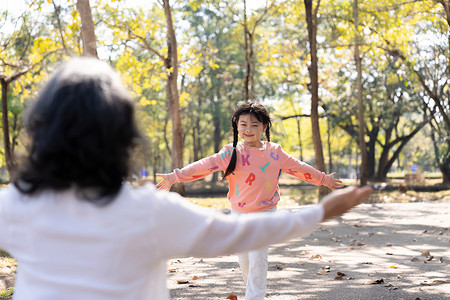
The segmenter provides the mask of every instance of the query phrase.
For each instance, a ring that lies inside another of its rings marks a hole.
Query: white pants
[[[238,255],[238,259],[241,270],[246,288],[245,300],[263,300],[265,296],[267,287],[268,254],[268,246],[260,249],[247,252],[239,253]],[[263,212],[272,212],[276,211],[276,207],[271,209]],[[243,214],[243,213],[233,210],[232,211],[233,214]]]

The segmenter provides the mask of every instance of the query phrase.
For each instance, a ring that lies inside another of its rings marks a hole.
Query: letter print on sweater
[[[287,173],[291,175],[296,176],[294,175],[298,172],[297,171],[290,169],[285,173]]]
[[[220,155],[223,161],[224,160],[225,160],[228,155],[231,156],[231,152],[232,151],[228,150],[227,151]]]
[[[242,166],[249,165],[250,167],[250,163],[249,160],[250,154],[246,156],[242,155],[241,154],[242,160]]]
[[[245,182],[246,183],[251,186],[253,182],[254,180],[255,182],[256,177],[254,173],[250,173]]]
[[[215,170],[219,168],[219,166],[215,166],[213,167],[208,169],[210,173],[214,172]]]
[[[276,161],[278,161],[279,157],[278,155],[277,155],[273,152],[271,152],[270,156]]]
[[[260,167],[260,168],[264,173],[266,168],[268,168],[266,167],[270,165],[270,162],[267,162],[264,166]]]

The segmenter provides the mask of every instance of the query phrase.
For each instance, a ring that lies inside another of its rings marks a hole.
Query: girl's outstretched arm
[[[158,189],[159,190],[164,190],[169,191],[171,187],[173,184],[170,179],[169,174],[166,174],[158,173],[155,175],[162,178],[156,185],[156,186]]]
[[[156,187],[160,190],[170,190],[171,186],[175,183],[180,182],[190,182],[201,179],[205,177],[214,172],[221,171],[225,171],[229,163],[231,157],[232,149],[231,145],[226,145],[217,153],[211,156],[192,163],[186,166],[181,169],[175,169],[173,172],[165,174],[160,173],[155,174],[163,179],[157,183]]]
[[[326,186],[332,190],[335,190],[344,187],[341,180],[337,178],[334,177],[336,173],[334,172],[330,174],[329,174],[330,180],[328,184]]]

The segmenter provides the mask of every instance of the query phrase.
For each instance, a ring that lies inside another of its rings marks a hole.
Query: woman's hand
[[[329,177],[330,175],[330,181],[327,187],[333,190],[335,190],[344,187],[344,185],[342,185],[342,181],[341,180],[334,177],[336,173],[334,172],[328,175]]]
[[[360,204],[372,191],[372,187],[367,186],[360,188],[353,186],[345,188],[335,191],[327,195],[323,199],[320,203],[324,209],[324,216],[323,220],[329,219],[342,214],[346,212],[355,206]]]
[[[156,176],[158,176],[162,178],[156,185],[156,186],[158,189],[159,190],[164,190],[169,191],[173,183],[171,183],[169,178],[169,174],[165,174],[157,173]]]

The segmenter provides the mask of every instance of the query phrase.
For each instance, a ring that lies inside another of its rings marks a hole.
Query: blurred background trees
[[[22,133],[21,117],[28,102],[33,98],[41,83],[58,63],[71,57],[93,52],[83,34],[86,20],[80,8],[89,3],[98,58],[111,63],[121,75],[137,102],[139,123],[149,142],[148,155],[140,169],[153,179],[155,172],[165,172],[214,153],[231,140],[230,116],[238,102],[250,99],[260,101],[269,108],[274,119],[273,141],[281,144],[291,154],[327,172],[336,172],[339,177],[353,177],[359,174],[362,153],[368,156],[363,173],[368,180],[385,181],[389,173],[440,172],[444,182],[450,183],[450,105],[449,101],[450,55],[449,6],[446,0],[400,1],[300,1],[203,0],[169,1],[39,0],[9,1],[0,8],[0,80],[2,87],[2,146],[0,150],[0,163],[3,167],[3,181],[7,181],[27,143],[27,137]],[[215,174],[211,179],[217,181],[221,174]],[[361,123],[364,128],[361,142]],[[311,120],[317,119],[313,129]],[[322,157],[314,155],[321,151]],[[362,110],[362,119],[357,118]]]

